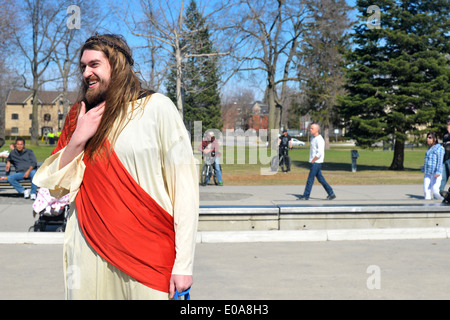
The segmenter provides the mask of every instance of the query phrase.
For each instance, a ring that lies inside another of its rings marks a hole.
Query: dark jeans
[[[323,176],[321,170],[322,163],[311,163],[310,166],[310,170],[306,185],[303,196],[306,198],[309,198],[314,182],[314,179],[317,177],[318,182],[322,184],[328,195],[333,195],[334,193],[333,189],[331,187],[327,182]]]
[[[280,146],[279,149],[279,165],[282,165],[281,158],[283,155],[284,157],[284,159],[283,160],[286,167],[286,170],[289,171],[291,170],[290,165],[291,167],[291,161],[286,158],[290,155],[288,155],[288,147],[286,146]]]
[[[440,188],[440,190],[444,190],[446,186],[448,179],[450,175],[450,160],[446,160],[445,162],[444,160],[443,167],[442,178]]]

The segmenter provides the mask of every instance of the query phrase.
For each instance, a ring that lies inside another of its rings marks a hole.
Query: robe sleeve
[[[190,140],[187,131],[177,110],[171,101],[168,99],[167,103],[172,105],[166,106],[160,123],[161,127],[161,133],[163,157],[163,170],[168,193],[172,203],[175,234],[175,242],[176,256],[172,274],[187,275],[192,275],[198,222],[199,206],[199,190],[197,161],[194,157]]]
[[[70,193],[70,202],[74,201],[82,181],[85,168],[85,165],[83,161],[84,152],[81,153],[76,157],[67,165],[63,168],[59,170],[59,165],[62,153],[64,152],[65,148],[47,158],[38,170],[33,178],[33,182],[35,185],[49,189],[51,195],[58,199],[67,194]]]
[[[57,144],[50,157],[46,159],[42,166],[38,169],[33,179],[35,185],[49,189],[51,195],[58,199],[67,194],[70,193],[70,202],[74,201],[83,177],[85,166],[83,162],[84,151],[81,153],[70,162],[70,163],[60,170],[59,167],[61,156],[64,151],[66,146],[70,139],[71,134],[75,129],[77,121],[79,104],[75,103],[71,108],[66,118],[62,132]]]

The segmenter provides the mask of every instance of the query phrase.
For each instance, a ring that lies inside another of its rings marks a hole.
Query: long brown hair
[[[433,145],[429,147],[432,147],[440,142],[438,142],[438,137],[436,132],[432,131],[431,131],[427,133],[427,137],[431,136],[432,137]]]
[[[127,119],[127,112],[129,103],[132,103],[132,111],[136,109],[135,102],[143,93],[141,82],[133,69],[134,63],[131,50],[122,36],[110,34],[103,35],[95,35],[87,40],[82,47],[80,51],[80,60],[85,50],[96,50],[104,53],[108,60],[111,68],[111,75],[105,101],[105,109],[99,126],[95,134],[87,143],[85,149],[85,156],[94,158],[105,151],[105,142],[111,134],[110,146],[113,146],[117,138]],[[84,99],[88,86],[83,79],[81,79],[80,92],[80,100]],[[120,128],[116,132],[112,132],[115,123],[117,124],[116,128]],[[82,69],[80,65],[81,75]]]

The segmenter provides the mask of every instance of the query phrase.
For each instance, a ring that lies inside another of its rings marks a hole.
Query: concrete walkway
[[[397,230],[383,230],[390,236],[374,237],[380,241],[363,240],[346,236],[336,240],[325,238],[288,240],[284,238],[270,239],[270,235],[285,236],[290,232],[254,232],[252,237],[245,236],[234,243],[226,243],[223,236],[229,239],[232,234],[210,232],[216,241],[201,241],[197,244],[194,283],[191,295],[192,299],[353,299],[450,299],[450,271],[448,264],[450,257],[450,239],[442,235],[448,231],[444,228],[422,228],[431,233],[425,239],[407,240],[398,237]],[[52,244],[31,244],[26,240],[14,245],[8,239],[23,237],[35,220],[32,215],[31,201],[14,197],[12,191],[1,191],[0,196],[0,299],[63,299],[62,250],[62,234],[42,233],[42,237],[57,240]],[[253,205],[298,204],[297,198],[303,191],[304,186],[288,186],[222,187],[208,186],[200,188],[201,205]],[[332,204],[407,204],[411,203],[440,204],[437,200],[423,201],[422,186],[418,185],[401,186],[333,186],[337,197]],[[321,186],[314,186],[308,205],[330,204]],[[327,234],[340,231],[326,230]],[[208,233],[201,233],[201,237],[207,237]],[[29,237],[34,237],[37,233],[30,233]]]
[[[194,276],[194,284],[191,291],[191,299],[202,300],[317,299],[450,299],[450,271],[448,265],[450,258],[450,240],[429,240],[341,241],[244,243],[202,243],[197,245],[196,252]],[[10,245],[0,244],[0,278],[0,299],[40,299],[45,300],[64,299],[64,287],[62,263],[62,245]]]
[[[304,185],[295,186],[216,186],[210,185],[205,187],[200,187],[200,205],[228,205],[232,204],[249,205],[293,204],[321,205],[326,204],[383,204],[428,203],[437,203],[441,202],[437,200],[429,201],[425,201],[423,195],[423,189],[422,185],[342,185],[332,186],[337,197],[334,201],[326,200],[327,195],[324,189],[319,185],[314,185],[309,201],[297,201],[298,197],[303,194],[304,189]]]

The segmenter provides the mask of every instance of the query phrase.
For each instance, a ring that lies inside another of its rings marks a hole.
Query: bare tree
[[[144,40],[145,44],[141,46],[137,47],[137,49],[145,49],[141,50],[142,62],[145,67],[141,71],[146,88],[159,92],[168,71],[167,69],[161,70],[160,66],[161,58],[160,51],[161,53],[161,47],[155,39],[149,37]]]
[[[44,73],[52,61],[51,56],[55,49],[59,45],[66,28],[66,17],[62,14],[68,6],[68,2],[64,1],[24,0],[22,11],[24,23],[24,29],[20,30],[14,29],[14,34],[15,40],[18,47],[25,58],[29,67],[31,74],[31,84],[29,84],[26,75],[22,74],[24,82],[24,87],[32,90],[33,102],[31,138],[31,143],[38,146],[39,132],[38,103],[37,95],[42,83],[42,78]],[[56,79],[47,79],[44,81],[52,81]],[[31,39],[27,36],[31,34]]]
[[[18,80],[10,66],[12,63],[10,54],[13,48],[12,43],[13,36],[12,27],[19,28],[18,22],[16,18],[17,14],[17,10],[14,0],[2,0],[0,3],[0,147],[5,142],[5,107],[8,94],[12,87],[13,87],[17,84]]]
[[[307,25],[307,29],[299,56],[301,63],[298,67],[299,75],[302,79],[301,88],[305,96],[305,108],[314,120],[321,124],[327,148],[329,148],[329,129],[334,125],[339,125],[339,116],[336,108],[338,97],[345,94],[344,86],[345,82],[343,71],[343,52],[346,33],[349,29],[351,24],[347,14],[350,9],[345,0],[323,0],[319,2],[311,0],[305,0],[308,7],[312,14],[312,19]]]
[[[97,4],[86,0],[73,0],[71,6],[68,7],[66,13],[74,16],[66,16],[67,26],[62,35],[60,43],[51,54],[51,58],[57,66],[60,74],[62,83],[61,92],[63,96],[63,117],[62,122],[63,124],[70,108],[69,101],[67,96],[69,91],[69,81],[78,72],[78,68],[79,55],[81,47],[86,38],[92,34],[99,28],[105,17],[101,13]]]
[[[144,16],[137,17],[135,9],[132,14],[128,14],[125,20],[133,35],[144,38],[149,39],[146,44],[148,49],[153,57],[158,60],[159,66],[159,70],[164,73],[173,68],[176,70],[176,93],[177,99],[176,104],[181,115],[183,115],[184,105],[184,90],[186,89],[184,83],[184,62],[188,59],[194,57],[213,57],[229,55],[232,49],[233,39],[223,37],[223,31],[229,29],[230,25],[224,26],[228,14],[232,9],[235,1],[228,0],[220,2],[213,7],[207,7],[204,5],[201,9],[203,18],[207,21],[206,27],[218,38],[212,40],[217,51],[212,53],[200,53],[202,48],[189,48],[189,43],[183,40],[193,36],[193,34],[201,32],[203,30],[188,30],[184,24],[185,0],[175,4],[166,0],[140,0],[139,5]],[[152,72],[155,77],[156,72],[155,65],[152,65]],[[123,7],[119,14],[123,15]]]
[[[307,16],[307,12],[302,0],[285,1],[281,0],[275,1],[245,0],[243,3],[245,10],[241,10],[241,22],[235,26],[241,34],[241,39],[248,42],[248,50],[237,57],[242,63],[241,71],[262,71],[266,81],[265,97],[269,107],[269,129],[275,129],[280,127],[281,114],[288,97],[288,82],[299,80],[293,69],[294,61],[297,57],[298,45],[304,30],[303,23]]]

